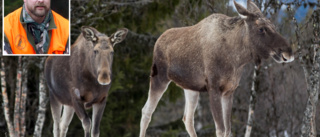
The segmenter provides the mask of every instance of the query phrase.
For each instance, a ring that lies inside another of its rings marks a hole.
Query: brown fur
[[[98,112],[93,120],[94,124],[92,128],[92,136],[99,136],[99,125],[104,108],[106,100],[111,83],[111,72],[113,56],[113,46],[121,41],[126,37],[127,29],[120,30],[110,37],[107,36],[90,27],[83,27],[82,32],[72,46],[70,58],[66,56],[60,57],[48,57],[45,64],[45,77],[49,88],[49,92],[52,112],[55,121],[61,127],[59,124],[60,115],[57,117],[55,113],[61,112],[61,105],[65,105],[73,107],[74,110],[83,124],[87,136],[89,136],[88,127],[90,128],[90,119],[84,109],[97,105],[98,110],[92,110]],[[59,129],[53,129],[58,130],[58,134],[61,136]],[[56,137],[57,133],[54,133]]]
[[[149,97],[147,102],[142,111],[140,136],[144,136],[151,116],[160,98],[169,82],[172,81],[185,90],[185,94],[191,95],[190,91],[204,91],[209,92],[210,104],[212,114],[215,121],[217,131],[216,132],[218,137],[223,136],[231,136],[231,121],[230,123],[233,94],[239,83],[244,65],[252,61],[257,62],[270,56],[277,62],[289,62],[293,60],[293,55],[291,47],[287,42],[280,34],[276,32],[274,25],[267,19],[263,17],[259,9],[250,1],[248,1],[248,10],[244,8],[235,2],[236,7],[238,12],[248,18],[231,17],[221,14],[213,14],[193,26],[169,29],[161,35],[155,44],[150,84]],[[189,125],[192,121],[184,119],[189,136],[195,136],[193,125]],[[185,115],[188,115],[192,108],[186,104],[186,108]],[[195,100],[198,96],[194,95]]]

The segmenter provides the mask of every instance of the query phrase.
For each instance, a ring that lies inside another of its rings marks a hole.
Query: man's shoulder
[[[69,38],[69,20],[66,19],[62,16],[55,12],[56,11],[51,10],[52,12],[52,13],[54,20],[54,24],[56,25],[57,29],[52,30],[56,32],[55,34],[57,35],[60,35],[60,37],[62,41],[63,45],[67,45],[66,44]]]
[[[4,20],[8,20],[17,19],[19,20],[22,8],[22,7],[19,8],[10,13],[6,16],[5,15]]]
[[[64,23],[69,23],[69,20],[65,18],[56,12],[52,10],[51,10],[54,17],[55,19],[56,17],[57,21]]]
[[[3,19],[4,26],[4,30],[6,34],[10,32],[10,30],[17,28],[18,28],[17,25],[19,25],[20,21],[20,16],[22,7],[19,8],[14,11],[10,13],[6,16]]]

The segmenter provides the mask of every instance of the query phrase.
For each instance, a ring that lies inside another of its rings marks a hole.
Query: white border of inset
[[[4,0],[2,0],[2,33],[1,31],[2,35],[2,48],[1,46],[2,52],[0,56],[69,56],[71,55],[71,0],[67,0],[69,1],[69,5],[68,9],[69,15],[68,19],[69,21],[69,36],[68,40],[69,52],[68,54],[4,54],[6,55],[2,54],[4,53]],[[53,1],[55,0],[51,0],[51,4]]]

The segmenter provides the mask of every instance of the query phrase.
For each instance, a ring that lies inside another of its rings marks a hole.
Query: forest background
[[[319,42],[320,4],[319,0],[253,0],[267,17],[277,26],[277,31],[285,37],[293,47],[295,54],[295,61],[288,64],[277,64],[272,59],[264,60],[259,69],[254,69],[254,63],[246,65],[239,86],[235,92],[232,113],[232,132],[235,137],[244,136],[248,119],[249,105],[255,104],[251,136],[292,137],[300,136],[304,131],[305,124],[308,120],[308,114],[315,116],[313,120],[317,125],[315,129],[320,135],[320,118],[319,114],[320,106],[317,102],[319,98],[320,52]],[[170,28],[188,26],[193,25],[213,13],[221,13],[230,16],[238,16],[234,9],[232,1],[227,0],[107,0],[71,0],[71,43],[73,43],[79,34],[81,26],[91,26],[104,33],[110,35],[118,29],[124,27],[130,30],[125,41],[115,47],[112,84],[100,129],[100,136],[128,137],[138,136],[141,110],[147,99],[149,84],[149,77],[154,45],[158,37],[166,30]],[[37,124],[38,115],[44,113],[44,124],[42,130],[42,136],[52,136],[52,129],[53,121],[51,115],[48,98],[47,89],[42,90],[41,85],[44,57],[0,57],[4,65],[1,68],[5,74],[5,84],[2,84],[2,92],[5,85],[8,98],[8,110],[12,121],[16,120],[15,104],[17,97],[16,88],[25,89],[26,103],[22,105],[25,109],[25,137],[34,136],[35,128]],[[184,108],[184,95],[181,89],[172,83],[159,103],[147,132],[151,136],[187,136],[182,119]],[[201,93],[195,116],[195,126],[199,136],[214,136],[215,132],[214,123],[208,105],[208,93]],[[75,115],[69,127],[68,136],[84,136],[80,120]],[[5,136],[9,134],[4,109],[0,109],[0,136]],[[11,3],[9,8],[21,7],[23,0],[4,0]],[[6,108],[2,93],[1,100],[2,108]],[[46,108],[45,111],[39,111],[39,104]],[[247,1],[237,0],[245,7]],[[55,4],[59,7],[69,6],[66,4]],[[4,8],[4,16],[11,11]],[[63,2],[65,0],[54,0],[55,3]],[[252,85],[256,85],[254,89],[256,95],[252,90]],[[38,103],[41,96],[43,103]],[[254,97],[254,101],[250,101],[250,97]],[[258,76],[253,77],[254,71]],[[44,97],[39,95],[46,93]]]

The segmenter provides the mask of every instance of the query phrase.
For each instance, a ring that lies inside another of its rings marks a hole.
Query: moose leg
[[[74,110],[72,106],[64,105],[63,108],[63,112],[60,124],[60,137],[66,137],[67,131],[68,131],[68,127],[72,119],[74,114]]]
[[[216,90],[209,90],[208,94],[209,94],[210,105],[210,109],[213,116],[214,122],[215,120],[216,132],[216,136],[219,137],[223,137],[224,135],[225,127],[224,129],[223,113],[221,101],[221,93],[218,89]]]
[[[85,110],[84,105],[81,101],[81,100],[76,97],[76,95],[74,95],[72,99],[75,111],[75,112],[81,121],[82,123],[83,128],[85,133],[85,137],[89,137],[90,135],[91,121],[88,115]],[[75,89],[74,92],[76,94],[80,93],[81,92],[77,89]]]
[[[231,115],[233,100],[233,90],[232,93],[229,95],[223,95],[222,98],[221,102],[222,100],[223,116],[225,131],[225,137],[232,137],[231,128]]]
[[[199,92],[188,90],[185,89],[184,91],[185,95],[185,108],[183,120],[184,123],[187,131],[190,136],[191,137],[195,137],[197,136],[195,131],[194,124],[194,115],[198,102],[199,96]]]
[[[105,107],[107,98],[106,100],[106,98],[102,101],[104,102],[93,104],[92,120],[92,124],[91,137],[99,137],[100,129],[99,131],[100,123]]]
[[[61,115],[62,105],[57,101],[53,95],[50,95],[50,104],[53,120],[54,121],[53,128],[53,133],[54,137],[59,137],[60,130],[59,127],[60,119]]]
[[[160,99],[167,88],[169,83],[169,80],[167,80],[163,81],[159,80],[159,75],[155,76],[157,77],[151,77],[150,84],[149,93],[147,101],[142,110],[142,116],[140,124],[140,137],[144,137],[146,132],[146,130],[150,122],[151,118],[152,115]]]

